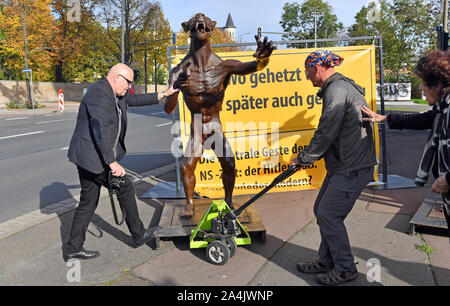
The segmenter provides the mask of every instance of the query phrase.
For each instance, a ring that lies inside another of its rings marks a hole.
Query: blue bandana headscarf
[[[305,62],[305,67],[310,67],[318,65],[325,65],[331,67],[338,66],[343,62],[344,58],[330,51],[324,50],[319,50],[312,52],[307,58]]]

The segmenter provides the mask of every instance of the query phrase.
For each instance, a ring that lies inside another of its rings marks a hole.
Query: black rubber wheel
[[[216,240],[208,244],[206,251],[206,255],[208,259],[209,262],[215,265],[224,265],[230,258],[230,250],[226,243],[220,240]]]
[[[228,238],[224,239],[224,241],[227,246],[230,250],[230,258],[233,257],[236,252],[237,248],[237,244],[235,240],[232,238]]]

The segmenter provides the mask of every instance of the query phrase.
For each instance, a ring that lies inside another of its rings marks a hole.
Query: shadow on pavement
[[[139,173],[143,173],[160,167],[174,163],[175,159],[171,152],[145,152],[141,153],[127,153],[121,162],[120,162],[123,167],[134,172]]]
[[[160,118],[168,119],[172,119],[172,114],[168,114],[164,111],[163,107],[159,107],[154,105],[149,105],[151,106],[130,107],[128,109],[128,113],[133,113],[133,114],[146,116]],[[176,113],[174,118],[178,119],[179,118],[178,113]]]
[[[265,247],[259,243],[257,248],[249,247],[249,250],[258,254],[265,256],[271,263],[275,264],[306,282],[308,285],[315,286],[320,285],[316,280],[316,275],[302,273],[297,270],[296,265],[299,262],[309,262],[313,261],[318,257],[317,250],[315,250],[284,241],[272,235],[267,235],[267,243],[283,246],[275,254],[268,258],[264,251],[259,249]],[[351,286],[382,286],[382,284],[374,282],[372,283],[368,281],[366,275],[360,272],[359,273],[359,278],[353,281],[343,284],[342,286],[350,285]],[[355,254],[353,255],[357,256],[359,255]],[[361,271],[361,268],[357,269]]]
[[[55,213],[47,208],[53,204],[48,204],[48,199],[47,194],[58,194],[59,201],[72,198],[72,193],[68,190],[81,187],[78,185],[67,185],[61,182],[55,182],[50,185],[43,187],[40,193],[40,207],[41,213],[46,214],[50,214]],[[61,252],[63,252],[65,248],[65,244],[67,243],[69,237],[72,224],[73,217],[73,213],[69,214],[64,213],[62,214],[58,214],[60,221],[60,232],[62,244]]]
[[[262,256],[267,260],[307,283],[308,285],[315,286],[320,285],[316,280],[316,275],[300,273],[296,267],[296,262],[308,262],[317,259],[317,251],[284,241],[273,235],[267,235],[267,239],[265,245],[257,241],[253,241],[251,245],[247,246],[239,246],[235,256],[239,256],[239,249],[243,248],[255,254]],[[201,261],[201,264],[211,265],[206,257],[204,248],[196,249],[189,249],[189,237],[177,237],[171,239],[177,249],[183,252],[189,252]],[[366,275],[360,272],[358,279],[343,285],[360,286],[382,286],[382,283],[372,283],[368,281]],[[370,254],[370,251],[360,250],[354,250],[358,252],[357,256],[364,251],[366,252],[362,254]],[[239,262],[247,262],[248,259],[244,259],[240,258]],[[224,265],[233,264],[231,260]]]
[[[95,213],[90,223],[86,233],[100,239],[106,233],[130,247],[132,248],[136,248],[135,244],[130,234],[126,233],[105,220],[99,215]],[[40,193],[40,209],[42,214],[51,214],[55,212],[48,209],[48,206],[53,204],[46,204],[46,194],[50,191],[57,191],[61,199],[69,199],[73,197],[69,190],[75,188],[80,188],[80,185],[71,185],[69,186],[60,182],[55,182],[50,185],[43,188]],[[61,213],[57,213],[60,223],[60,233],[62,245],[61,250],[61,257],[66,248],[69,239],[75,210]],[[162,212],[162,206],[157,202],[150,200],[142,200],[148,205],[153,207],[155,211],[147,227],[157,226]],[[152,187],[153,185],[142,181],[136,189],[136,198],[138,199],[142,190],[146,190]],[[111,205],[109,197],[104,197],[99,200],[99,205]],[[151,249],[156,249],[156,244],[154,239],[146,243]],[[117,211],[121,219],[121,212],[119,208],[119,204],[116,198],[114,198]],[[145,226],[147,222],[141,214],[141,219]],[[126,229],[125,221],[123,225]]]

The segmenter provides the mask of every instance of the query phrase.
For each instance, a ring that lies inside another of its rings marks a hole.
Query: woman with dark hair
[[[450,52],[446,51],[434,50],[422,57],[413,71],[422,81],[420,87],[429,105],[434,107],[431,110],[423,113],[405,114],[390,114],[386,116],[378,114],[363,106],[362,111],[369,116],[363,120],[376,123],[387,122],[390,128],[395,129],[432,130],[424,151],[416,177],[415,183],[420,186],[424,186],[428,178],[430,170],[436,178],[432,186],[432,191],[443,195],[444,205],[444,213],[449,231],[450,236],[450,121],[450,114],[449,110],[450,98]]]

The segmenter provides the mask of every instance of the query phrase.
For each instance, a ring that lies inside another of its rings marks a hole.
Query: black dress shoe
[[[92,259],[97,257],[101,254],[97,251],[90,251],[82,249],[81,251],[72,253],[65,253],[63,256],[64,260],[67,261],[70,259],[74,258],[79,259],[85,259],[83,260]]]
[[[148,228],[142,237],[134,239],[134,240],[136,247],[138,247],[149,241],[162,231],[163,227],[158,225],[159,226],[151,227],[153,228]]]

